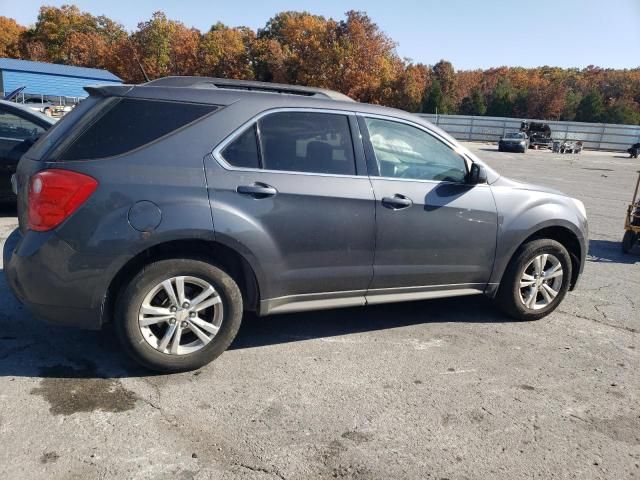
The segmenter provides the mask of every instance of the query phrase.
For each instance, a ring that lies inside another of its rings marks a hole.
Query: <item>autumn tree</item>
[[[142,68],[153,78],[169,75],[201,75],[249,79],[324,87],[337,90],[359,101],[383,104],[413,111],[505,116],[529,118],[640,123],[640,68],[618,70],[591,66],[581,69],[546,66],[531,68],[501,66],[484,70],[456,71],[451,61],[441,60],[432,66],[414,63],[397,55],[395,44],[365,12],[349,11],[339,20],[304,12],[289,11],[276,14],[258,31],[216,23],[205,33],[168,18],[163,12],[157,12],[129,33],[118,23],[105,16],[95,16],[72,5],[59,7],[43,6],[34,25],[25,29],[10,18],[0,17],[0,56],[107,69],[130,83],[144,82]]]
[[[136,56],[143,66],[149,78],[155,78],[172,75],[194,75],[198,69],[198,48],[200,41],[200,32],[196,29],[186,27],[183,23],[168,19],[163,12],[154,12],[150,20],[138,24],[138,30],[131,35],[130,39],[132,51],[132,56]]]
[[[427,87],[431,81],[431,72],[428,66],[421,64],[409,64],[400,72],[392,86],[392,94],[386,99],[385,104],[397,108],[412,112],[417,112],[421,109]]]
[[[19,25],[14,19],[2,16],[0,16],[0,57],[20,58],[20,38],[26,30],[23,26]]]
[[[441,88],[443,99],[443,109],[448,111],[450,110],[454,110],[458,102],[456,96],[456,91],[457,81],[455,71],[450,61],[441,60],[433,66],[433,72],[434,78],[438,80]]]
[[[41,7],[37,21],[33,27],[24,32],[21,42],[22,56],[36,60],[99,68],[106,68],[109,64],[109,58],[111,50],[116,44],[128,36],[121,25],[104,16],[97,17],[85,12],[80,11],[76,6],[65,5],[59,8],[47,6]]]
[[[222,77],[241,79],[254,79],[254,72],[251,62],[251,52],[255,39],[255,35],[253,31],[245,27],[235,28],[228,27],[221,23],[217,23],[202,37],[198,49],[198,58],[199,62],[196,73],[207,76]]]

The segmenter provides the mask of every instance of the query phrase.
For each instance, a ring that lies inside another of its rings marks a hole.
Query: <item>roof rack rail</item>
[[[208,77],[184,76],[169,76],[150,81],[144,84],[146,86],[152,86],[194,88],[215,88],[275,93],[308,96],[313,97],[323,97],[335,100],[348,101],[354,101],[353,99],[341,93],[332,90],[314,87],[309,87],[266,82],[245,80],[238,80]]]

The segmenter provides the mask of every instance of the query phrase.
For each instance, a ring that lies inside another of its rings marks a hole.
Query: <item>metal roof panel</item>
[[[112,81],[123,81],[119,77],[106,70],[49,63],[5,58],[0,58],[0,70],[10,70],[35,73],[83,78]]]

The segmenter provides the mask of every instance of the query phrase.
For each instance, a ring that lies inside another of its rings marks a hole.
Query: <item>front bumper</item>
[[[506,151],[523,152],[525,152],[527,148],[526,144],[522,145],[518,143],[499,143],[499,148]]]
[[[51,323],[96,330],[101,328],[102,320],[102,300],[106,291],[104,269],[101,262],[96,262],[94,258],[89,259],[80,255],[52,232],[29,232],[24,237],[17,228],[6,240],[3,251],[3,266],[8,284],[13,294],[35,315]]]

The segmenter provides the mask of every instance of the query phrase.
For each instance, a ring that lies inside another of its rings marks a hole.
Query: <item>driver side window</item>
[[[418,128],[402,123],[374,118],[365,118],[366,123],[381,177],[441,181],[464,182],[467,171],[465,160],[450,147],[433,136]]]
[[[21,141],[44,132],[44,129],[30,121],[22,118],[12,113],[0,109],[0,137],[6,140]]]

